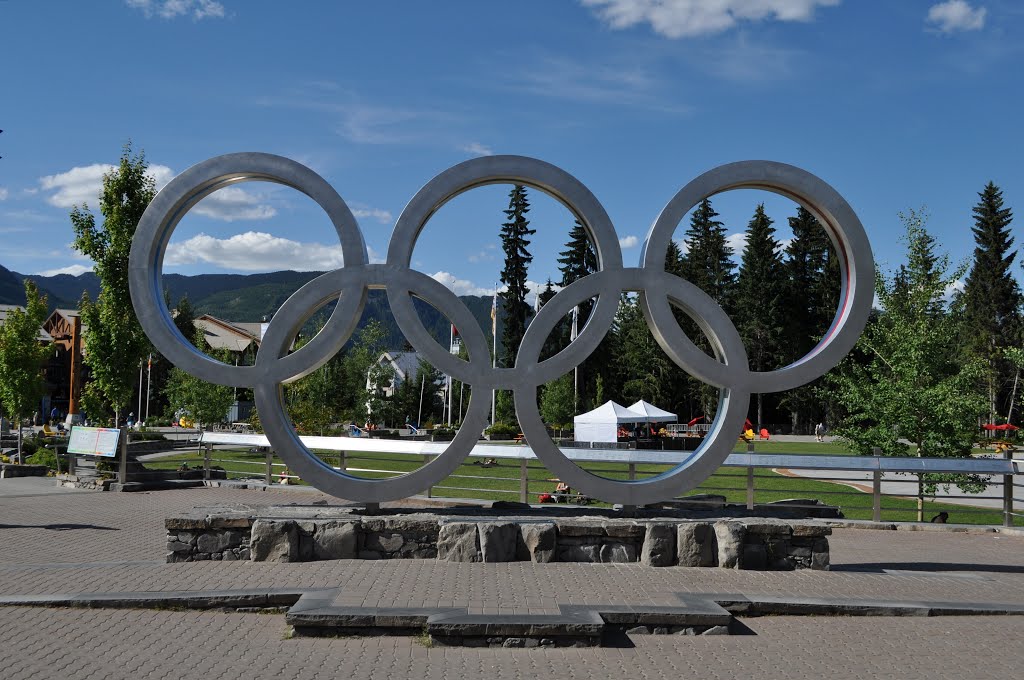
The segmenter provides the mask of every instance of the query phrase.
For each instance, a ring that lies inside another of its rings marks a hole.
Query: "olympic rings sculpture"
[[[361,232],[348,206],[330,184],[312,170],[288,158],[262,153],[235,153],[205,160],[177,176],[154,198],[139,223],[130,254],[130,286],[133,305],[142,326],[157,350],[182,370],[215,384],[253,388],[257,409],[268,440],[290,469],[323,492],[354,501],[375,502],[399,499],[421,492],[453,473],[471,451],[487,423],[489,401],[482,396],[492,389],[512,390],[521,431],[536,455],[558,478],[590,496],[613,503],[641,505],[672,498],[696,487],[725,461],[745,420],[751,394],[788,390],[814,380],[836,365],[855,344],[867,321],[873,297],[874,262],[862,224],[846,201],[826,182],[794,166],[768,161],[745,161],[718,166],[688,183],[669,201],[648,232],[637,268],[624,267],[616,231],[601,204],[581,182],[552,164],[521,156],[489,156],[462,162],[437,175],[414,196],[397,221],[384,264],[370,264]],[[286,301],[269,324],[253,366],[228,366],[200,352],[175,327],[162,295],[162,265],[168,242],[179,220],[201,199],[220,188],[254,179],[279,183],[307,194],[327,213],[340,239],[345,265],[305,284]],[[740,187],[760,189],[784,195],[806,207],[824,227],[840,256],[841,288],[839,309],[825,338],[805,356],[789,366],[769,372],[750,371],[744,346],[734,325],[715,301],[694,285],[664,271],[665,254],[676,226],[703,198]],[[309,451],[296,434],[284,409],[282,386],[311,373],[337,353],[356,328],[370,289],[384,289],[397,323],[407,340],[438,370],[474,387],[463,426],[445,451],[415,471],[389,479],[358,478],[331,468]],[[682,463],[658,476],[636,481],[613,480],[595,475],[570,462],[548,436],[537,406],[537,387],[574,369],[592,353],[612,325],[622,291],[639,293],[639,304],[656,341],[673,361],[697,378],[722,390],[718,412],[702,445]],[[471,188],[495,183],[522,184],[545,192],[565,205],[582,223],[595,247],[600,269],[560,290],[538,313],[526,330],[513,368],[492,368],[485,333],[458,297],[435,279],[409,268],[414,246],[428,219],[448,201]],[[468,362],[450,353],[429,335],[414,308],[412,296],[428,301],[458,328],[468,350]],[[598,299],[580,335],[557,355],[538,362],[545,338],[573,307],[592,298]],[[288,352],[299,329],[321,306],[338,301],[323,329],[302,348]],[[707,355],[684,334],[672,313],[673,303],[693,318],[710,341],[717,357]]]

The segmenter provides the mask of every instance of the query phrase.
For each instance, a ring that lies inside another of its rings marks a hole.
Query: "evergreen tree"
[[[99,228],[87,206],[75,207],[70,216],[75,234],[73,247],[93,260],[95,272],[100,281],[100,293],[95,301],[84,295],[80,307],[83,326],[89,328],[84,337],[83,355],[92,378],[83,391],[83,404],[93,417],[100,416],[104,402],[113,409],[116,423],[132,397],[140,365],[149,352],[149,343],[135,315],[130,297],[128,281],[128,260],[133,236],[143,213],[155,194],[155,181],[147,172],[148,166],[142,153],[134,155],[129,143],[123,150],[119,165],[104,176],[99,206],[105,222]]]
[[[559,269],[562,274],[561,286],[565,287],[577,280],[597,270],[598,266],[596,252],[586,230],[577,218],[569,234],[569,240],[566,245],[566,250],[561,252],[558,259]]]
[[[577,280],[597,271],[598,265],[596,251],[587,232],[578,219],[569,233],[569,240],[558,258],[560,272],[562,273],[561,284],[563,288]],[[594,394],[594,385],[601,372],[607,370],[610,347],[605,339],[598,347],[579,367],[572,383],[575,391],[575,403],[576,407],[589,403],[588,395]],[[585,300],[578,307],[576,323],[578,331],[582,331],[593,310],[594,300]],[[561,347],[567,346],[571,339],[572,314],[559,326],[565,329],[560,335]]]
[[[840,288],[838,259],[824,228],[808,210],[799,205],[796,215],[788,219],[793,238],[786,249],[784,276],[786,280],[785,299],[782,306],[785,320],[783,363],[792,363],[810,351],[825,334],[836,312]],[[779,401],[790,412],[793,431],[809,430],[811,423],[825,421],[825,411],[819,391],[820,381],[784,393]]]
[[[980,201],[973,209],[975,225],[972,229],[976,244],[972,266],[965,282],[962,296],[964,303],[964,321],[961,336],[966,349],[974,356],[981,358],[988,368],[985,379],[990,423],[995,421],[999,398],[1009,373],[1004,350],[1019,343],[1021,320],[1019,311],[1022,301],[1021,291],[1010,270],[1016,255],[1010,230],[1012,211],[1003,207],[1002,191],[990,181],[979,195]]]
[[[525,187],[516,184],[510,192],[509,208],[505,210],[507,220],[502,226],[500,234],[505,257],[500,279],[506,288],[498,294],[502,301],[504,327],[502,334],[502,365],[509,367],[513,365],[524,334],[531,310],[526,302],[527,288],[527,269],[533,258],[528,249],[530,242],[527,238],[537,232],[530,228],[526,216],[530,208]],[[511,421],[515,415],[511,397],[503,393],[499,395],[497,420],[506,422]]]
[[[666,272],[682,277],[685,277],[684,266],[684,256],[675,239],[670,239],[666,255],[665,268]]]
[[[570,329],[568,320],[564,318],[556,324],[545,341],[544,345],[541,352],[541,360],[545,360],[556,354],[568,345]],[[552,298],[556,295],[553,283],[549,277],[544,289],[539,294],[538,309],[542,308]]]
[[[655,404],[665,403],[666,393],[673,365],[654,339],[636,299],[631,296],[623,296],[616,319],[617,332],[615,336],[615,364],[620,373],[621,397],[625,402],[633,402],[642,399]]]
[[[693,213],[690,225],[684,236],[687,247],[687,253],[682,259],[681,269],[685,278],[709,295],[728,312],[732,307],[736,278],[733,252],[726,239],[726,230],[722,222],[715,219],[719,214],[713,210],[709,199],[704,199]]]
[[[737,293],[738,329],[744,341],[751,371],[765,371],[780,367],[779,355],[783,347],[783,331],[785,292],[783,264],[771,219],[765,214],[763,202],[756,209],[747,229],[747,236],[737,283]],[[763,393],[756,395],[756,421],[759,428],[764,422]]]
[[[530,228],[526,215],[530,208],[525,187],[517,184],[510,193],[509,207],[504,211],[508,220],[503,224],[500,233],[505,259],[500,279],[506,288],[498,294],[502,301],[504,326],[502,338],[503,362],[505,366],[512,366],[521,341],[525,333],[527,320],[530,314],[530,306],[526,303],[527,287],[527,269],[533,258],[528,249],[530,242],[527,238],[537,232]]]
[[[693,212],[689,226],[684,236],[687,249],[680,266],[683,277],[706,293],[728,312],[732,312],[736,278],[733,252],[726,239],[726,230],[722,222],[717,220],[718,214],[713,208],[709,199],[704,199]],[[698,403],[690,405],[690,411],[696,411],[710,420],[716,411],[719,398],[719,389],[688,377],[686,381],[690,392],[696,396]],[[710,343],[692,320],[686,317],[681,320],[681,326],[698,347],[713,356]]]

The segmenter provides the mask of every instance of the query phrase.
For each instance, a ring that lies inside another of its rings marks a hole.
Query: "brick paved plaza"
[[[559,604],[658,604],[677,593],[736,593],[878,600],[1024,604],[1024,538],[1001,534],[839,529],[831,536],[833,571],[762,572],[562,563],[461,564],[420,560],[315,562],[296,564],[233,562],[164,564],[164,518],[196,505],[338,502],[318,494],[291,490],[249,491],[220,488],[140,493],[53,492],[42,480],[0,480],[0,596],[143,591],[202,591],[255,588],[340,588],[338,602],[352,606],[461,607],[482,614],[545,613]],[[906,617],[760,617],[741,620],[755,635],[704,637],[633,635],[614,648],[554,649],[430,648],[411,637],[288,638],[283,615],[208,611],[85,609],[0,606],[0,632],[4,649],[1,678],[316,678],[554,677],[633,678],[840,677],[1017,678],[1024,667],[1024,616]]]

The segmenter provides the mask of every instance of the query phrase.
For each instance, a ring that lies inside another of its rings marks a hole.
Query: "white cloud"
[[[8,189],[4,187],[0,187],[0,201],[6,200],[8,198],[9,194],[9,193]]]
[[[175,266],[205,263],[228,269],[243,271],[275,271],[289,269],[299,271],[321,271],[335,269],[343,265],[341,245],[327,245],[319,243],[305,243],[279,237],[263,232],[249,231],[223,239],[201,233],[184,241],[169,244],[165,258],[165,266]]]
[[[223,18],[226,14],[224,6],[216,0],[125,0],[128,7],[142,11],[147,18],[151,18],[155,16],[165,19],[170,19],[190,14],[196,21],[208,18]]]
[[[468,280],[460,279],[448,272],[444,271],[439,271],[431,275],[432,278],[444,285],[458,296],[467,295],[486,296],[493,295],[493,289],[481,287]]]
[[[204,198],[192,209],[195,213],[223,221],[230,222],[237,220],[262,220],[274,217],[278,212],[271,206],[260,202],[262,197],[246,192],[238,187],[225,187]]]
[[[746,245],[747,238],[746,233],[741,232],[739,233],[730,234],[726,239],[726,245],[732,249],[734,257],[738,259],[741,255]]]
[[[98,200],[102,184],[103,175],[115,168],[107,164],[94,164],[87,166],[77,166],[66,172],[40,178],[41,190],[48,191],[56,190],[56,192],[47,198],[47,202],[57,207],[68,208],[88,202],[95,204]]]
[[[476,142],[473,142],[459,147],[460,150],[475,156],[488,156],[493,155],[493,150],[489,147]]]
[[[634,235],[629,235],[619,239],[619,244],[622,249],[630,249],[636,247],[639,243],[639,238]]]
[[[393,216],[390,211],[376,208],[352,208],[353,215],[358,219],[372,219],[382,224],[389,224],[393,222]]]
[[[582,4],[596,9],[598,16],[614,29],[624,29],[643,23],[649,24],[655,32],[670,38],[678,38],[721,33],[734,27],[741,21],[753,22],[773,19],[779,21],[811,21],[817,7],[837,6],[841,0],[581,0]]]
[[[987,9],[983,7],[974,8],[965,0],[947,0],[931,6],[927,14],[926,23],[933,25],[935,29],[943,33],[953,33],[959,31],[966,31],[979,30],[984,27],[987,13]]]
[[[488,244],[479,252],[471,254],[467,257],[468,261],[472,263],[477,263],[487,261],[494,261],[496,258],[494,252],[498,248],[494,243]]]
[[[46,270],[38,272],[34,275],[47,277],[65,274],[73,276],[77,276],[86,272],[92,271],[94,267],[76,264],[60,268]]]
[[[56,207],[67,208],[88,203],[96,207],[102,188],[103,176],[116,168],[108,164],[93,164],[88,166],[77,166],[66,172],[40,178],[40,188],[45,191],[55,191],[46,200]],[[277,213],[276,209],[263,202],[264,198],[235,187],[226,187],[215,192],[205,198],[192,209],[196,213],[211,218],[229,222],[237,220],[259,220],[273,218]],[[156,190],[162,189],[176,174],[171,168],[157,164],[148,166],[148,175],[154,179]]]
[[[951,302],[954,296],[958,293],[964,292],[965,284],[964,280],[962,278],[951,282],[945,288],[943,295],[943,300],[947,302]]]

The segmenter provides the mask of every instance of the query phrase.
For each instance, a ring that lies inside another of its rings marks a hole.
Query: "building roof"
[[[405,381],[419,372],[420,354],[416,352],[406,351],[390,351],[382,354],[378,361],[389,361],[395,369],[397,378]]]
[[[243,323],[234,323],[223,320],[208,314],[204,314],[194,320],[194,325],[203,331],[206,342],[214,349],[225,349],[235,352],[243,352],[255,343],[257,347],[260,343],[259,324]],[[251,326],[256,326],[255,333],[250,330]]]
[[[0,304],[0,325],[4,324],[9,313],[15,309],[25,312],[25,307],[20,305]],[[53,342],[53,338],[44,328],[40,327],[37,338],[40,342],[47,343]]]

